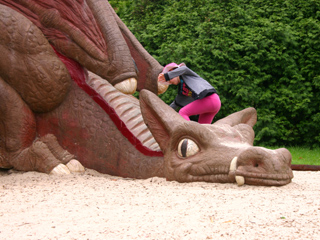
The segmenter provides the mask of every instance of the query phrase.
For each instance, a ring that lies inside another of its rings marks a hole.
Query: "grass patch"
[[[288,147],[288,150],[291,152],[292,156],[292,164],[314,165],[320,165],[320,148],[312,149],[312,150],[307,148],[299,147]]]
[[[320,148],[311,149],[304,147],[284,147],[287,148],[289,150],[292,155],[292,164],[305,165],[320,165]],[[272,149],[276,149],[280,147],[266,147]]]

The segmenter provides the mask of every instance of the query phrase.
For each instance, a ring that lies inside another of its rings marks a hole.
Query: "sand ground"
[[[125,179],[103,174],[87,169],[84,174],[75,174],[64,176],[55,176],[34,172],[25,173],[14,171],[0,172],[0,239],[123,239],[320,239],[320,172],[294,171],[294,178],[291,184],[280,187],[243,186],[239,187],[235,184],[185,183],[169,182],[161,178],[152,178],[144,180]]]

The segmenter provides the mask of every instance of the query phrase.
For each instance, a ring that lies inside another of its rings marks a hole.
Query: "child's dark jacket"
[[[194,100],[201,99],[214,93],[217,93],[216,89],[209,83],[204,79],[187,67],[186,66],[182,66],[164,74],[166,81],[168,81],[175,77],[180,76],[180,78],[186,85],[188,89],[192,92],[192,96],[191,96]],[[180,92],[179,90],[179,94],[181,94]]]

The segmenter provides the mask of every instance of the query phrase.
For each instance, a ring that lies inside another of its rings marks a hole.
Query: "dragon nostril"
[[[259,164],[257,163],[255,163],[254,167],[259,167]]]

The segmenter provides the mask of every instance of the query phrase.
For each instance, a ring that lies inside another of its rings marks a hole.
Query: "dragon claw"
[[[167,91],[167,90],[169,86],[170,85],[161,84],[163,83],[158,82],[158,95],[162,94]]]
[[[50,174],[55,175],[67,175],[71,173],[82,173],[86,170],[85,169],[82,165],[78,160],[72,159],[66,165],[62,164],[57,165],[50,173]]]
[[[85,170],[85,168],[83,166],[78,160],[73,159],[69,161],[66,165],[67,167],[70,171],[71,172],[79,173],[83,173]]]
[[[125,94],[134,94],[136,92],[137,86],[137,80],[134,78],[130,78],[126,80],[115,85],[114,87],[121,92]]]
[[[50,173],[50,174],[55,175],[65,175],[70,174],[70,171],[67,166],[63,164],[60,164],[56,166]]]

